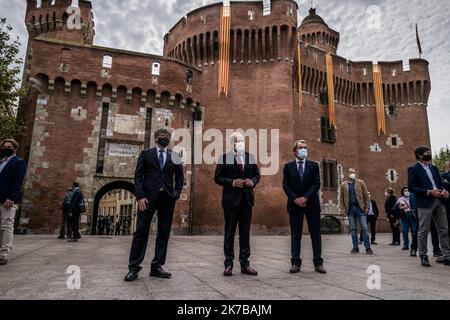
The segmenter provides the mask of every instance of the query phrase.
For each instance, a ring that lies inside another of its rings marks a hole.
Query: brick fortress
[[[254,234],[286,234],[288,227],[285,196],[281,187],[283,163],[292,159],[292,144],[298,138],[307,139],[310,147],[310,159],[319,162],[322,173],[321,197],[323,204],[324,228],[343,231],[344,225],[339,216],[338,187],[345,177],[348,167],[355,167],[382,209],[384,202],[384,189],[389,186],[398,190],[407,184],[406,167],[411,164],[413,151],[418,144],[430,145],[427,104],[431,86],[427,61],[420,59],[405,61],[379,62],[383,81],[385,133],[378,133],[374,88],[373,63],[352,61],[337,55],[340,36],[312,9],[302,22],[297,20],[297,3],[291,0],[231,2],[229,97],[218,97],[219,37],[222,3],[212,4],[188,13],[164,36],[164,56],[132,52],[93,45],[95,24],[91,2],[80,0],[81,29],[68,29],[67,22],[71,18],[66,12],[71,0],[42,1],[40,8],[35,0],[28,0],[25,20],[29,35],[24,78],[27,95],[20,101],[19,114],[28,123],[27,134],[22,143],[22,154],[29,163],[21,219],[33,233],[52,233],[58,229],[60,221],[59,204],[67,187],[74,181],[79,182],[88,202],[88,212],[83,221],[89,229],[95,230],[99,202],[103,195],[114,189],[121,188],[133,192],[133,178],[136,161],[141,150],[153,146],[153,132],[157,127],[184,128],[193,131],[194,121],[203,120],[203,129],[280,129],[280,169],[277,175],[263,177],[257,189],[253,225]],[[212,183],[215,165],[185,165],[186,180],[185,189],[175,211],[174,232],[181,234],[221,234],[223,227],[223,213],[220,203],[220,188]],[[331,53],[332,59],[336,127],[329,126],[326,55]],[[299,108],[298,38],[300,43],[302,113]],[[380,229],[388,230],[383,222]]]

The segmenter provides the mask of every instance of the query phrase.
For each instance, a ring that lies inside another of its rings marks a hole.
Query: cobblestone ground
[[[373,247],[376,255],[372,256],[350,254],[351,240],[349,235],[323,235],[323,243],[325,266],[328,272],[325,276],[314,272],[309,238],[303,237],[302,272],[295,275],[289,274],[290,262],[290,237],[252,237],[252,252],[251,265],[260,272],[258,277],[243,276],[237,267],[234,277],[228,278],[223,277],[222,237],[210,236],[182,237],[177,235],[171,238],[166,269],[174,274],[170,281],[148,277],[154,246],[154,237],[149,243],[149,249],[139,280],[127,284],[122,280],[127,272],[127,261],[132,237],[113,237],[85,236],[77,243],[68,243],[53,236],[16,236],[8,265],[0,266],[0,299],[104,299],[108,300],[119,299],[175,299],[179,300],[228,299],[274,300],[281,299],[297,300],[310,299],[350,299],[354,300],[379,299],[450,299],[450,267],[436,264],[432,259],[432,268],[421,268],[419,258],[409,257],[408,252],[388,245],[391,235],[380,235],[378,239],[379,245]],[[371,289],[367,287],[368,274],[367,269],[372,265],[380,266],[381,274],[381,289]],[[67,280],[72,275],[66,273],[69,266],[79,266],[81,283],[80,289],[68,289]]]

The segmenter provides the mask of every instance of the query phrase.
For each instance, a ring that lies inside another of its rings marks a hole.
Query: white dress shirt
[[[160,148],[159,146],[155,147],[157,148],[157,154],[158,162],[159,164],[160,151],[163,150],[164,164],[165,166],[167,159],[167,148]]]
[[[426,172],[430,181],[432,184],[434,190],[438,189],[433,177],[432,173],[428,164],[421,163],[422,166]]]

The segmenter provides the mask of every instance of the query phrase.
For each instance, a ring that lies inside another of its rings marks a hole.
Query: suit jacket
[[[77,188],[73,191],[72,196],[70,202],[70,208],[69,212],[73,213],[74,214],[80,214],[81,212],[80,203],[84,200],[84,196],[79,188]]]
[[[146,197],[150,202],[155,201],[158,194],[161,188],[170,196],[177,200],[180,198],[184,183],[184,174],[182,164],[174,164],[172,157],[172,150],[167,149],[167,158],[163,170],[161,170],[156,148],[143,150],[138,160],[135,173],[135,189],[136,197],[138,201]]]
[[[355,190],[358,203],[361,209],[364,211],[369,207],[369,201],[368,190],[364,182],[359,179],[355,179]],[[346,181],[341,184],[340,201],[345,212],[348,213],[350,200],[349,195],[349,188],[348,181]]]
[[[10,160],[3,169],[0,175],[0,204],[2,204],[8,199],[12,201],[16,204],[20,203],[22,199],[21,189],[26,173],[26,165],[25,161],[18,157],[14,155]]]
[[[242,173],[236,160],[233,152],[222,155],[216,168],[214,180],[215,183],[223,187],[222,198],[222,206],[225,208],[236,208],[240,206],[243,198],[246,200],[249,206],[253,207],[255,202],[254,195],[254,189],[260,181],[260,173],[257,165],[250,163],[255,163],[253,156],[248,153],[245,153],[245,161],[244,172]],[[237,188],[233,187],[233,181],[241,178],[243,180],[250,179],[253,183],[253,187]]]
[[[434,198],[431,196],[427,195],[428,190],[432,190],[433,188],[432,183],[429,178],[425,170],[419,162],[412,166],[408,170],[408,187],[409,191],[414,193],[416,197],[416,204],[417,208],[429,208],[432,206]],[[434,165],[430,165],[430,170],[432,174],[434,180],[438,189],[442,190],[443,186],[439,172],[438,168]]]
[[[450,172],[448,172],[441,175],[442,180],[443,188],[450,192]],[[447,213],[450,213],[450,198],[445,201],[446,203]]]
[[[284,191],[288,198],[287,207],[288,212],[308,211],[315,214],[320,214],[321,210],[320,202],[318,192],[320,189],[321,184],[320,175],[320,170],[318,164],[315,162],[306,160],[303,181],[300,178],[296,161],[295,160],[286,164],[284,168],[283,185]],[[295,200],[302,197],[306,197],[308,200],[306,208],[301,208],[295,204]]]

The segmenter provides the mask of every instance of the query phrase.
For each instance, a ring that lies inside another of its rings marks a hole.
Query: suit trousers
[[[439,241],[442,253],[445,259],[450,259],[449,234],[447,216],[445,207],[440,200],[434,198],[433,204],[431,208],[418,208],[419,220],[419,228],[418,237],[419,253],[422,258],[427,256],[428,233],[430,232],[430,226],[432,219],[436,226],[439,236]]]
[[[0,260],[7,260],[9,252],[12,248],[14,233],[14,222],[17,209],[17,206],[15,205],[9,209],[5,208],[3,204],[0,204],[0,218],[1,216],[0,225]]]
[[[175,206],[176,202],[174,198],[170,197],[165,191],[160,191],[155,200],[149,203],[146,211],[139,211],[137,217],[137,226],[136,231],[133,237],[129,260],[129,271],[139,272],[141,268],[140,266],[144,260],[149,238],[151,222],[156,211],[157,212],[158,220],[158,228],[155,247],[155,255],[151,265],[151,269],[154,270],[159,268],[165,264],[169,239],[172,225]]]
[[[250,243],[250,232],[252,217],[252,208],[248,203],[246,197],[242,197],[242,200],[240,206],[236,208],[224,208],[225,228],[224,245],[225,267],[233,266],[235,254],[234,253],[234,243],[237,226],[239,225],[239,243],[240,249],[239,258],[240,264],[242,268],[249,266],[249,258],[251,254]]]

